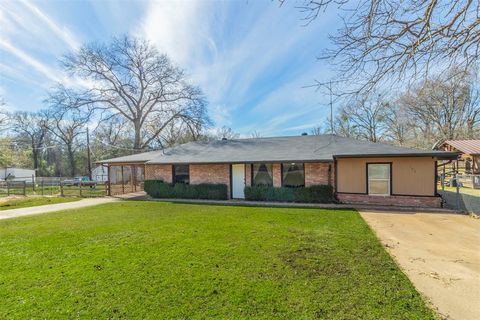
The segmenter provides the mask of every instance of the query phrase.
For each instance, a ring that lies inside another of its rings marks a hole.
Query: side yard
[[[457,203],[457,195],[455,187],[445,187],[443,191],[439,186],[439,192],[442,196],[446,203],[446,207],[452,209],[458,209],[467,212],[472,213],[476,213],[480,214],[480,189],[475,189],[463,187],[459,189],[459,199]]]
[[[123,201],[93,207],[0,221],[0,318],[32,318],[39,314],[46,318],[78,317],[91,318],[161,318],[300,319],[435,319],[435,315],[425,304],[420,295],[390,257],[357,212],[349,210],[336,210],[236,207]]]

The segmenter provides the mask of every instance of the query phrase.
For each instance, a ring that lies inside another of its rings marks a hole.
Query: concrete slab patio
[[[374,231],[389,252],[408,276],[417,289],[427,298],[443,319],[480,319],[480,220],[466,215],[438,213],[422,213],[367,211],[360,210],[361,215]]]

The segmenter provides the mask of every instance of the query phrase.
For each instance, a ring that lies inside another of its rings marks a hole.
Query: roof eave
[[[261,163],[291,163],[300,162],[304,163],[327,162],[333,162],[333,158],[328,159],[310,159],[306,160],[302,159],[287,159],[283,160],[281,159],[271,160],[265,159],[267,160],[246,160],[224,161],[171,161],[173,162],[165,161],[160,162],[158,161],[147,161],[146,164],[151,165],[157,165],[166,164],[164,165],[173,164],[231,164],[237,164],[246,163],[250,164]]]
[[[439,159],[457,159],[460,153],[454,152],[432,152],[418,153],[412,152],[414,153],[399,153],[365,154],[348,154],[336,155],[332,156],[336,159],[339,158],[361,158],[388,157],[435,157]]]

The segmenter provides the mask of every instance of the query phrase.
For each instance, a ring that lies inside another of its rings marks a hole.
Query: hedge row
[[[146,180],[144,183],[144,189],[147,194],[154,198],[168,198],[191,199],[228,200],[228,190],[226,184],[205,184],[191,185],[180,183],[174,184],[170,183],[166,183],[160,180]]]
[[[255,201],[268,201],[291,202],[316,203],[330,203],[334,202],[334,194],[333,187],[328,185],[317,185],[313,186],[296,188],[257,186],[247,186],[244,190],[246,200]]]

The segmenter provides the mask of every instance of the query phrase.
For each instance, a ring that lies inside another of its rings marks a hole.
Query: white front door
[[[232,197],[238,199],[244,199],[245,175],[245,165],[243,164],[233,164],[232,167]]]

